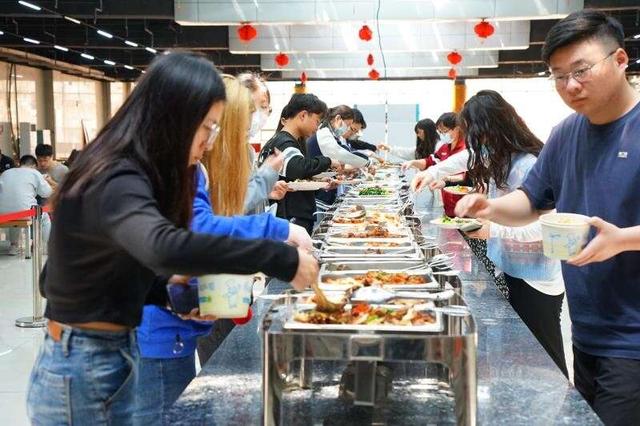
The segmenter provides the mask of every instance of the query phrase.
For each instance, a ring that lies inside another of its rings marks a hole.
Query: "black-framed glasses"
[[[583,66],[577,69],[565,74],[561,75],[553,75],[549,76],[549,80],[553,82],[558,87],[566,87],[566,86],[571,78],[579,83],[583,83],[587,82],[591,78],[592,70],[595,66],[603,62],[613,55],[617,50],[616,49],[600,60],[590,65]]]
[[[220,126],[217,124],[207,125],[209,124],[203,124],[203,126],[209,130],[210,134],[207,140],[205,145],[206,149],[211,149],[215,140],[218,135],[220,131]]]

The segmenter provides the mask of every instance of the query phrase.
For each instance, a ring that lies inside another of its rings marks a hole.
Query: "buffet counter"
[[[479,260],[475,258],[459,231],[441,229],[428,223],[443,213],[441,208],[431,207],[428,200],[415,214],[423,218],[422,234],[437,240],[443,251],[456,253],[454,261],[459,274],[461,290],[475,320],[477,331],[477,425],[534,425],[567,424],[593,425],[602,424],[586,402],[570,384],[498,290]],[[283,425],[332,424],[456,424],[452,393],[442,389],[429,366],[406,364],[389,367],[393,378],[393,388],[382,408],[356,406],[338,399],[338,383],[344,365],[334,361],[321,361],[313,364],[314,387],[289,391],[282,408],[276,408]],[[263,363],[262,320],[274,300],[259,298],[254,305],[254,314],[250,323],[235,328],[174,405],[170,414],[169,424],[202,425],[259,425],[263,421],[262,398]],[[265,292],[272,295],[280,294],[290,288],[285,282],[271,281]]]

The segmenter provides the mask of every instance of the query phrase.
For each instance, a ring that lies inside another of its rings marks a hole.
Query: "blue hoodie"
[[[183,320],[168,310],[156,305],[144,305],[142,323],[137,329],[137,338],[142,358],[176,358],[189,356],[195,352],[198,337],[209,333],[212,324],[188,320]],[[193,232],[205,233],[250,239],[264,238],[281,241],[287,240],[289,232],[289,223],[285,220],[274,217],[267,213],[256,215],[227,217],[214,215],[207,188],[205,176],[199,167],[197,177],[197,189],[193,206],[193,216],[191,227]],[[174,353],[178,338],[184,346],[178,353]]]

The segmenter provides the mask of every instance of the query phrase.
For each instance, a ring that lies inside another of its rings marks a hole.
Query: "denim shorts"
[[[133,424],[134,400],[134,392],[138,371],[139,355],[134,331],[113,332],[101,331],[92,331],[64,326],[60,341],[55,341],[47,334],[31,374],[27,396],[27,412],[32,425],[126,425]]]

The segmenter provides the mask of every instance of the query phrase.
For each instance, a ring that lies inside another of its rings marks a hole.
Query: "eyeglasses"
[[[558,87],[566,87],[566,86],[571,78],[580,83],[584,83],[590,80],[593,68],[598,64],[603,62],[613,55],[617,50],[613,50],[615,51],[610,52],[607,56],[591,65],[585,66],[577,69],[565,74],[557,76],[552,74],[549,78],[550,82],[551,81]]]
[[[218,135],[220,131],[220,125],[216,124],[211,125],[205,124],[202,125],[209,130],[210,134],[207,140],[205,145],[206,149],[211,149],[215,140]]]

